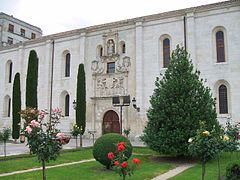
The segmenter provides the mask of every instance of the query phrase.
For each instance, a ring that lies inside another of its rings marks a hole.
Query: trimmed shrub
[[[104,165],[108,169],[109,169],[111,165],[111,161],[112,160],[108,159],[108,154],[109,152],[113,152],[115,156],[117,154],[116,149],[117,151],[117,146],[119,142],[125,142],[126,151],[125,154],[127,158],[127,159],[131,157],[132,153],[132,146],[129,140],[125,137],[119,134],[115,133],[110,133],[106,134],[97,139],[93,147],[93,155],[96,160],[97,161]]]
[[[225,179],[228,180],[239,180],[240,178],[240,164],[236,163],[232,163],[234,164],[229,164],[231,165],[227,166],[226,171],[226,175]]]

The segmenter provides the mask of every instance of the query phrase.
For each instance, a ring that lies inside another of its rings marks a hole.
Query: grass
[[[23,154],[21,155],[8,156],[5,160],[2,156],[0,159],[0,174],[3,173],[13,172],[13,171],[29,169],[39,167],[41,167],[41,165],[37,159],[35,155]],[[51,161],[46,165],[53,165],[65,163],[74,162],[83,160],[87,159],[91,159],[93,158],[92,153],[92,148],[85,148],[81,149],[63,150],[61,154],[57,159],[56,161]],[[145,147],[134,147],[133,149],[133,153],[142,154],[157,154],[157,153]]]
[[[23,154],[25,155],[21,155],[11,156],[7,157],[5,161],[3,158],[0,161],[0,174],[2,173],[13,172],[13,171],[29,169],[37,167],[41,167],[41,165],[36,157],[36,156],[29,155],[27,154]],[[92,153],[92,149],[90,148],[83,148],[85,149],[69,150],[64,150],[61,154],[57,159],[56,161],[51,161],[46,165],[53,165],[72,162],[83,160],[85,159],[89,159],[93,158]]]
[[[201,174],[202,170],[201,168],[201,164],[197,164],[197,165],[191,168],[172,178],[170,179],[173,180],[200,180],[201,178]],[[221,176],[225,175],[226,168],[228,164],[235,162],[240,163],[240,152],[236,152],[232,153],[225,153],[221,155],[220,160],[220,168]],[[213,160],[206,164],[206,169],[205,180],[213,180],[218,178],[218,171],[217,160]]]
[[[106,170],[101,164],[95,161],[91,162],[80,164],[62,167],[59,168],[47,169],[47,179],[50,180],[58,179],[65,180],[69,179],[74,180],[83,179],[94,180],[98,179],[105,180],[110,180],[114,179],[119,180],[121,179],[118,174],[110,170]],[[175,165],[168,163],[160,163],[157,161],[153,161],[151,160],[151,156],[145,156],[135,155],[132,157],[136,157],[140,158],[141,162],[140,166],[137,169],[132,177],[126,179],[139,180],[146,180],[151,179],[156,176],[165,172],[175,167]],[[38,180],[42,179],[42,176],[41,171],[35,171],[33,172],[20,174],[9,176],[4,177],[0,177],[0,179],[10,180],[19,179],[24,179],[26,180],[31,179]]]

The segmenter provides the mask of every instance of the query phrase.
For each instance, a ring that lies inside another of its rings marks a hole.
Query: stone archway
[[[119,118],[118,114],[114,111],[112,110],[110,110],[106,112],[103,118],[102,130],[102,134],[111,133],[120,133],[120,127]]]

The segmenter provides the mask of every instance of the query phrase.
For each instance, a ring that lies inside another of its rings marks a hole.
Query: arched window
[[[126,52],[126,45],[124,41],[121,41],[120,44],[120,52],[123,54],[127,53]]]
[[[12,70],[13,66],[12,68],[13,64],[14,63],[10,62],[9,67],[8,81],[10,84],[12,80]]]
[[[10,117],[11,107],[11,98],[9,98],[8,101],[8,106],[7,117]]]
[[[225,62],[225,48],[224,39],[224,35],[223,31],[220,31],[216,32],[216,46],[217,58],[217,62]]]
[[[70,77],[70,60],[71,56],[70,53],[68,53],[66,54],[65,67],[65,77]]]
[[[69,104],[70,100],[69,95],[68,93],[65,97],[65,116],[69,116]]]
[[[224,85],[220,85],[218,90],[219,92],[219,113],[222,114],[227,114],[228,112],[228,102],[227,91],[227,87]]]
[[[96,52],[97,57],[102,57],[103,55],[103,49],[102,45],[98,45],[97,48],[97,54]]]
[[[163,41],[163,67],[167,67],[169,65],[170,61],[170,40],[167,38],[166,37]]]

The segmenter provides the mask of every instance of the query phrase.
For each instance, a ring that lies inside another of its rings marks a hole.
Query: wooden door
[[[103,134],[110,133],[120,133],[120,127],[119,118],[116,112],[112,110],[110,110],[106,112],[104,116],[103,121],[102,130]]]

